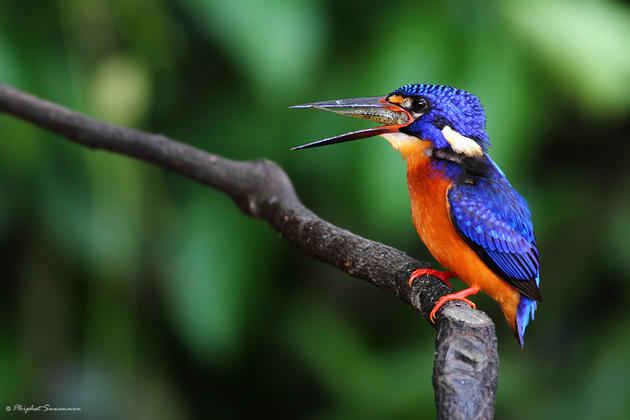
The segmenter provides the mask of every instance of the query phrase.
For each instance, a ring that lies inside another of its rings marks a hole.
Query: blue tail
[[[523,338],[524,336],[525,330],[530,321],[530,317],[534,321],[534,314],[537,308],[537,303],[536,301],[521,295],[518,307],[517,306],[516,321],[518,338],[522,348],[524,346],[524,342]],[[539,285],[539,277],[537,277],[536,280],[537,285]]]

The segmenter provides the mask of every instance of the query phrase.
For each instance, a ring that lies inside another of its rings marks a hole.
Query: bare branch
[[[414,269],[428,267],[396,249],[361,237],[331,224],[318,217],[301,203],[286,173],[275,163],[265,160],[236,162],[203,151],[160,135],[151,134],[102,122],[19,91],[0,83],[0,111],[30,122],[90,148],[107,150],[153,163],[219,190],[230,196],[245,214],[265,220],[286,239],[308,254],[353,276],[367,281],[408,303],[426,319],[437,300],[452,291],[437,278],[424,276],[414,282],[413,288],[408,287],[407,280]],[[487,315],[459,302],[449,302],[437,314],[436,354],[433,378],[438,419],[454,419],[492,418],[498,375],[498,356],[494,325]]]

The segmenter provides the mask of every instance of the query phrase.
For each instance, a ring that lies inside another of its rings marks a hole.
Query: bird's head
[[[386,138],[394,148],[404,153],[417,146],[420,141],[430,142],[433,148],[473,157],[482,156],[489,145],[487,133],[485,131],[485,113],[478,98],[468,92],[448,86],[424,84],[408,84],[384,96],[363,98],[343,99],[297,105],[290,108],[313,108],[326,110],[340,114],[373,121],[383,124],[382,126],[356,131],[325,139],[294,148],[294,150],[344,142],[380,135]]]

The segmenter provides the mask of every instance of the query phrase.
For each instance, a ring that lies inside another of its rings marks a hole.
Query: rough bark
[[[428,267],[427,263],[417,261],[398,250],[380,243],[366,239],[331,224],[316,215],[301,203],[288,176],[278,165],[268,160],[234,161],[203,151],[160,135],[151,134],[102,122],[24,93],[0,83],[0,111],[30,122],[79,144],[95,149],[103,149],[149,162],[190,178],[223,192],[231,197],[243,213],[266,221],[286,239],[309,255],[327,263],[353,276],[367,281],[408,303],[426,319],[438,298],[453,291],[435,277],[425,276],[415,281],[412,288],[407,285],[407,280],[414,269]],[[498,355],[494,325],[488,316],[460,302],[448,302],[437,314],[436,353],[433,378],[437,415],[441,419],[459,419],[492,418],[498,378]]]

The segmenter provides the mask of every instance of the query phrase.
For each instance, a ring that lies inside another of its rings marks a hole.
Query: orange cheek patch
[[[396,104],[401,104],[404,99],[402,96],[397,95],[393,95],[388,98],[387,99],[388,102]]]

